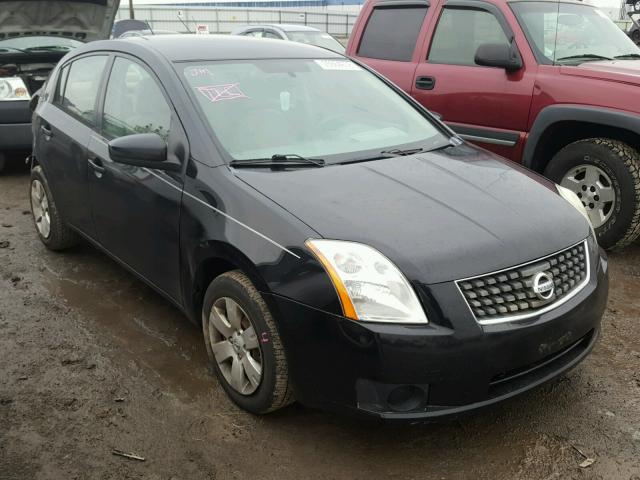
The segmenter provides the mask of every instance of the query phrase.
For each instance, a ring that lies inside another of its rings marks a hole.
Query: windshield
[[[334,162],[358,158],[367,153],[406,146],[430,149],[447,145],[449,140],[414,107],[375,76],[349,60],[342,59],[283,59],[230,61],[179,65],[190,90],[200,106],[211,129],[231,157],[236,160],[270,158],[274,155],[293,154],[306,157],[322,158]]]
[[[510,5],[515,14],[539,60],[545,63],[577,64],[586,61],[609,59],[627,55],[640,54],[640,50],[618,26],[603,12],[591,6],[565,3],[539,2],[514,2]]]
[[[330,35],[322,32],[306,31],[287,31],[286,34],[290,40],[302,43],[326,48],[341,54],[345,52],[345,47]]]
[[[70,38],[54,36],[19,36],[21,37],[16,37],[0,40],[0,48],[8,48],[26,51],[34,49],[44,48],[48,48],[66,51],[84,44],[81,42]]]

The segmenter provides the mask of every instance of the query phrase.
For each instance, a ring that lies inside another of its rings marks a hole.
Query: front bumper
[[[551,311],[524,321],[482,326],[474,319],[453,282],[423,287],[422,295],[430,321],[429,325],[415,326],[357,322],[324,312],[276,295],[266,295],[276,312],[279,328],[287,354],[289,370],[296,397],[303,404],[324,409],[350,412],[361,416],[403,421],[418,421],[461,413],[489,405],[521,393],[543,383],[575,366],[588,355],[598,338],[601,318],[606,306],[608,291],[608,268],[604,254],[592,258],[593,275],[584,289],[568,302]]]
[[[0,152],[5,151],[30,151],[32,147],[31,112],[27,101],[5,101],[0,103]]]

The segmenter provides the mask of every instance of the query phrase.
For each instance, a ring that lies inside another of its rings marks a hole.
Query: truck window
[[[374,8],[368,21],[361,39],[358,51],[359,56],[378,59],[400,61],[411,61],[416,42],[427,11],[427,5],[423,6],[383,7]]]
[[[428,59],[430,63],[464,65],[476,65],[474,59],[477,48],[482,44],[491,43],[509,43],[507,36],[498,21],[493,14],[485,10],[471,9],[445,8],[441,15],[433,37]]]

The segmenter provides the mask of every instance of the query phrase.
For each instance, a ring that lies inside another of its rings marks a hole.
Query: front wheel
[[[633,242],[640,234],[640,155],[638,151],[621,141],[603,138],[597,138],[577,141],[568,145],[559,151],[548,164],[545,170],[545,176],[576,193],[585,207],[596,232],[600,245],[605,249],[621,248]]]
[[[222,386],[230,398],[240,407],[255,414],[267,413],[286,406],[293,401],[292,392],[289,382],[288,369],[283,347],[276,325],[264,300],[247,276],[236,270],[221,275],[214,279],[205,293],[202,318],[204,338],[210,362]]]

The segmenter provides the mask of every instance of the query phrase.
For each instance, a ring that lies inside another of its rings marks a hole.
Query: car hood
[[[513,266],[556,252],[579,242],[589,235],[588,221],[556,193],[554,184],[534,173],[475,147],[464,145],[438,152],[359,163],[293,170],[284,172],[235,169],[236,176],[283,207],[325,238],[360,242],[373,246],[396,263],[410,280],[431,284],[474,276]]]
[[[29,0],[25,1],[5,0],[0,0],[0,38],[6,38],[10,36],[21,36],[44,35],[69,37],[86,42],[101,39],[108,39],[120,1],[116,0]]]
[[[605,61],[585,62],[577,66],[562,66],[560,70],[562,74],[576,76],[628,83],[640,85],[640,59],[638,60],[619,60]]]

